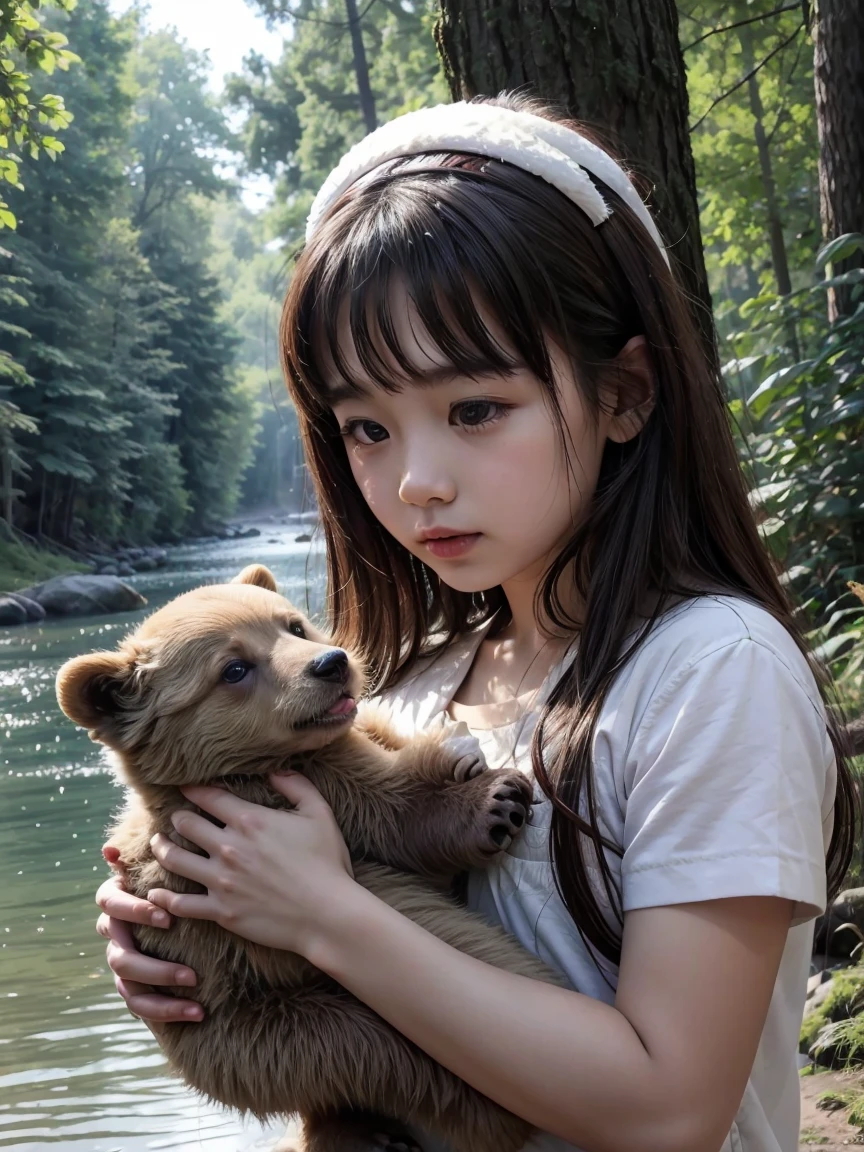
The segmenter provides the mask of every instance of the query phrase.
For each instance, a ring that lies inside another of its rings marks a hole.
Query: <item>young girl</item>
[[[152,892],[152,902],[134,900],[111,880],[98,893],[111,968],[132,1012],[151,1022],[201,1018],[195,1003],[157,995],[153,987],[194,984],[194,974],[137,953],[128,923],[168,924],[170,914],[211,919],[252,940],[302,953],[457,1075],[545,1132],[531,1147],[631,1152],[796,1152],[799,1120],[797,1043],[816,916],[844,876],[853,832],[852,791],[822,687],[752,519],[726,416],[720,380],[702,353],[655,227],[623,170],[576,125],[534,100],[507,96],[408,114],[376,131],[347,155],[319,193],[284,309],[282,351],[327,539],[330,614],[337,642],[365,653],[379,694],[405,732],[460,720],[478,738],[491,768],[515,765],[536,779],[533,815],[522,836],[486,872],[470,876],[468,901],[564,974],[570,989],[548,987],[481,965],[430,936],[354,883],[340,834],[319,794],[299,775],[272,781],[297,807],[294,813],[265,811],[216,789],[189,788],[187,796],[225,827],[184,811],[175,826],[209,854],[199,857],[157,838],[153,849],[168,869],[206,885],[206,897]],[[384,1134],[367,1147],[414,1148],[401,1133]]]

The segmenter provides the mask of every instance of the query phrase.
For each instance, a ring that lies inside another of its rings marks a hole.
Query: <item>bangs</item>
[[[298,316],[297,342],[303,353],[300,374],[309,400],[327,409],[332,387],[360,392],[355,376],[358,363],[366,379],[388,392],[398,391],[424,375],[417,362],[416,325],[422,327],[425,344],[439,353],[434,365],[469,377],[494,371],[506,375],[522,364],[551,388],[555,388],[547,341],[558,310],[547,280],[520,234],[515,203],[512,215],[482,194],[493,162],[450,154],[433,164],[430,157],[394,162],[381,168],[335,215],[338,228],[321,228],[320,247]],[[410,304],[410,349],[405,347],[393,318],[396,305]],[[491,330],[489,321],[509,338],[507,345]],[[350,367],[346,353],[353,353],[355,368]]]

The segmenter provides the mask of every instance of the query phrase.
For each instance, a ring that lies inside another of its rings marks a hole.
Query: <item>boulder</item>
[[[141,594],[117,577],[101,575],[69,575],[56,577],[23,591],[22,595],[39,603],[49,615],[64,616],[92,615],[136,610],[146,605],[147,601]]]
[[[123,560],[118,566],[117,574],[120,576],[134,576],[135,570],[130,562]]]
[[[145,555],[131,561],[132,566],[136,572],[152,571],[156,569],[157,563],[152,557]]]
[[[28,621],[40,621],[44,619],[46,615],[45,609],[39,603],[20,594],[16,593],[6,593],[5,598],[13,600],[17,603],[24,609]]]
[[[845,890],[840,893],[829,910],[817,920],[813,952],[849,959],[854,949],[864,941],[864,887]],[[861,935],[853,929],[840,927],[852,923]]]
[[[113,563],[107,563],[99,567],[97,571],[97,575],[103,575],[118,576],[118,564],[111,562]]]
[[[25,623],[28,619],[26,610],[15,600],[8,596],[0,596],[0,625],[15,625]]]
[[[306,532],[295,537],[295,542],[300,543],[304,543],[311,542],[312,536]]]

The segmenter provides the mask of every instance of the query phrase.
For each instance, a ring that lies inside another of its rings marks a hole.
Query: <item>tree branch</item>
[[[769,12],[764,13],[720,27],[713,28],[683,48],[682,52],[688,51],[711,36],[719,34],[775,16],[801,7],[800,0],[795,0],[795,2],[784,5]]]
[[[345,30],[350,29],[350,23],[347,21],[334,21],[312,16],[308,16],[297,13],[288,13],[289,19],[300,20],[316,24],[339,28]],[[358,23],[362,20],[377,0],[368,0],[366,6],[358,15]]]
[[[801,56],[802,47],[802,43],[799,42],[793,62],[783,87],[783,91],[774,124],[771,130],[767,135],[767,143],[770,147],[779,128],[782,123],[787,110],[787,101],[792,80]]]
[[[715,99],[704,113],[688,130],[692,133],[699,127],[718,104],[736,91],[760,71],[770,60],[795,39],[805,25],[801,24],[796,28],[794,32],[779,44],[760,62],[730,88]]]

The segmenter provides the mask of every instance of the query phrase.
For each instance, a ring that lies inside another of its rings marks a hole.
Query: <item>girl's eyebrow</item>
[[[504,367],[486,360],[479,360],[462,366],[445,365],[417,371],[405,380],[406,385],[428,387],[450,382],[455,378],[466,376],[478,380],[490,377],[508,376],[525,368],[525,364],[517,360]],[[370,389],[358,383],[346,381],[328,386],[327,399],[331,405],[352,399],[370,397]]]

